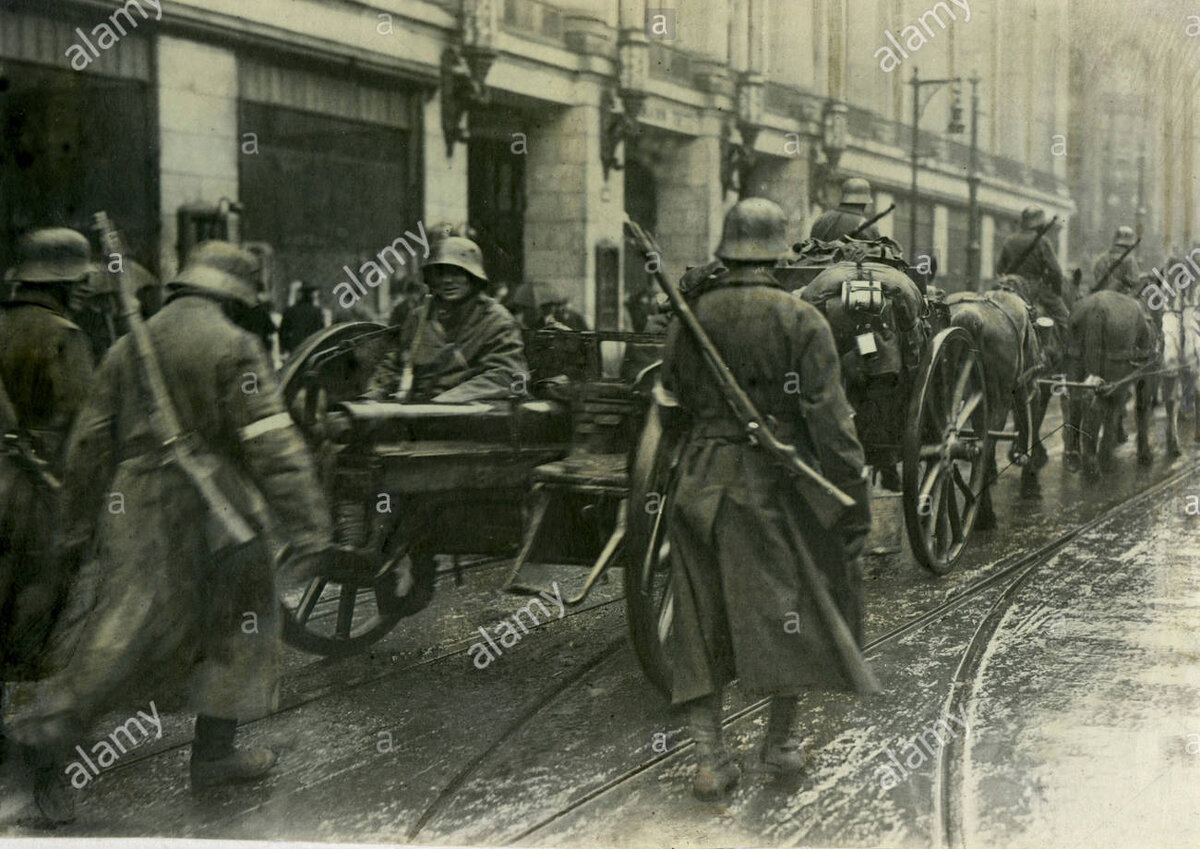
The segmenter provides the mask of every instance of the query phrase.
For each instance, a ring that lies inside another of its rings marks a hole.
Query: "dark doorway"
[[[153,269],[157,268],[159,209],[157,186],[157,136],[149,84],[138,80],[112,78],[15,62],[0,64],[0,179],[0,269],[11,266],[17,237],[33,227],[66,226],[88,233],[94,212],[105,210],[123,234],[136,260]]]
[[[469,143],[468,162],[468,216],[484,256],[485,268],[494,287],[504,282],[512,292],[524,281],[524,234],[526,157],[524,147],[528,138],[520,133],[505,136],[474,133]]]
[[[304,279],[328,293],[346,277],[343,266],[356,270],[407,231],[417,234],[421,211],[421,195],[414,160],[417,155],[409,130],[243,100],[240,105],[241,131],[254,132],[260,142],[258,154],[239,157],[240,200],[244,203],[243,236],[247,240],[271,244],[282,280]],[[372,307],[385,311],[391,306],[372,303]]]
[[[652,168],[634,156],[627,156],[624,173],[625,210],[629,217],[653,235],[657,236],[657,211],[658,205],[656,181]],[[632,328],[640,332],[645,325],[647,308],[654,289],[653,276],[646,268],[647,262],[638,247],[626,238],[624,263],[626,304]]]

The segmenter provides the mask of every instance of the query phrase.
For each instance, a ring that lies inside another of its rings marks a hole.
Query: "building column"
[[[894,212],[879,220],[875,225],[880,235],[888,238],[895,239],[896,213]],[[875,195],[872,215],[877,214],[892,205],[895,200],[894,196],[889,192],[877,191]]]
[[[793,157],[783,158],[759,154],[760,158],[751,175],[746,196],[764,197],[777,203],[785,212],[788,222],[787,240],[790,245],[807,238],[812,219],[808,207],[809,185],[809,167],[807,157]]]
[[[943,271],[949,267],[949,210],[944,204],[934,204],[933,231],[933,252],[939,264],[939,268]]]
[[[677,154],[663,162],[659,175],[658,197],[659,201],[658,221],[660,241],[664,251],[664,270],[677,281],[688,265],[698,265],[708,261],[720,238],[725,208],[719,177],[721,155],[719,133],[714,119],[711,133],[688,141],[679,146]]]
[[[981,244],[980,263],[980,273],[981,279],[988,279],[993,275],[995,266],[995,218],[989,214],[982,214],[980,220],[980,240]]]
[[[583,313],[594,327],[596,312],[596,247],[602,243],[623,244],[624,188],[621,172],[613,170],[606,180],[600,158],[601,133],[600,86],[580,86],[592,96],[592,102],[544,112],[530,138],[527,168],[527,204],[525,220],[525,264],[527,281],[547,283],[570,298],[571,306]]]
[[[446,156],[446,146],[441,123],[441,97],[435,96],[427,99],[423,105],[424,137],[423,141],[424,155],[423,171],[424,179],[424,217],[427,227],[445,221],[464,224],[468,219],[468,151],[470,142],[456,144],[451,156]]]
[[[162,233],[159,243],[161,279],[169,280],[177,270],[176,246],[178,238],[177,211],[184,203],[201,202],[216,204],[224,197],[235,201],[239,196],[238,157],[257,150],[257,145],[241,145],[238,123],[238,73],[235,53],[217,47],[162,35],[157,42],[158,107],[160,132],[160,190]]]

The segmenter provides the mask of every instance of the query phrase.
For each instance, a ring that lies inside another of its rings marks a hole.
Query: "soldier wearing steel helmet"
[[[860,178],[849,178],[843,183],[840,203],[835,209],[824,212],[813,224],[810,230],[810,238],[828,242],[841,240],[857,230],[866,221],[866,210],[872,201],[871,186],[867,180]],[[881,238],[876,226],[872,225],[865,228],[853,238],[872,241]]]
[[[479,247],[473,241],[459,236],[447,236],[436,241],[422,271],[432,299],[408,314],[395,347],[383,358],[369,381],[365,398],[458,403],[506,398],[522,394],[527,381],[527,368],[520,328],[511,313],[485,292],[488,281]],[[406,392],[402,385],[406,365],[411,363],[412,384]]]
[[[33,230],[18,241],[18,263],[4,275],[16,290],[0,308],[0,382],[5,400],[0,430],[4,435],[0,497],[10,518],[0,536],[0,762],[7,749],[3,710],[6,701],[4,681],[37,679],[47,674],[44,646],[74,571],[54,557],[54,510],[57,494],[50,478],[34,471],[39,463],[53,476],[60,476],[66,435],[86,397],[93,366],[90,343],[84,331],[67,316],[75,293],[94,268],[89,243],[81,233],[63,227]]]
[[[68,317],[76,292],[94,270],[90,246],[84,235],[64,227],[34,230],[21,239],[18,246],[19,260],[10,275],[16,285],[14,296],[0,308],[0,377],[18,416],[20,427],[32,434],[39,443],[40,453],[57,470],[61,463],[61,448],[72,420],[84,400],[93,365],[90,342],[81,328]]]
[[[824,532],[786,472],[747,439],[744,424],[732,416],[691,337],[677,320],[669,326],[663,361],[663,382],[690,415],[692,424],[667,518],[671,544],[675,615],[667,649],[672,666],[672,701],[687,707],[698,756],[692,791],[703,800],[718,799],[736,784],[740,772],[723,745],[720,716],[723,687],[736,677],[743,691],[771,697],[767,731],[760,756],[767,770],[798,773],[805,762],[794,724],[797,695],[806,688],[844,689],[823,643],[812,639],[816,609],[800,583],[788,512],[800,527],[813,529],[805,540],[851,628],[860,639],[859,556],[871,524],[862,450],[841,381],[839,359],[830,328],[817,309],[784,291],[771,269],[787,251],[785,213],[768,199],[752,198],[738,203],[727,215],[717,254],[726,270],[700,279],[687,295],[696,317],[757,409],[774,421],[777,434],[858,502],[835,533]]]
[[[1005,241],[996,262],[996,277],[1008,274],[1019,275],[1029,283],[1031,299],[1061,328],[1066,328],[1069,312],[1063,299],[1064,276],[1054,250],[1047,236],[1038,236],[1039,231],[1046,225],[1045,211],[1037,206],[1029,206],[1022,213],[1020,231],[1009,236]]]
[[[146,405],[161,400],[146,394],[139,353],[128,334],[115,343],[97,369],[90,397],[80,412],[69,439],[63,485],[63,552],[67,560],[86,560],[100,588],[67,667],[44,685],[36,716],[16,729],[30,751],[43,812],[53,820],[70,819],[75,789],[88,778],[64,768],[71,747],[86,737],[90,723],[109,708],[145,706],[151,698],[163,711],[190,707],[197,715],[190,767],[193,788],[256,780],[264,776],[277,760],[272,750],[234,748],[237,720],[270,713],[277,705],[282,655],[274,570],[265,544],[244,546],[248,556],[217,564],[206,530],[207,503],[160,442]],[[260,342],[239,324],[256,304],[258,259],[226,242],[205,242],[194,248],[181,272],[168,285],[165,306],[145,324],[169,400],[183,432],[194,436],[196,451],[212,466],[222,489],[254,529],[273,528],[272,537],[289,543],[294,556],[283,567],[293,582],[320,572],[331,541],[331,522],[306,445],[280,400]]]
[[[1120,292],[1137,296],[1140,271],[1136,260],[1131,251],[1126,255],[1127,251],[1136,244],[1137,238],[1134,229],[1128,226],[1119,226],[1115,232],[1112,246],[1096,260],[1093,269],[1095,286],[1108,274],[1102,289]]]

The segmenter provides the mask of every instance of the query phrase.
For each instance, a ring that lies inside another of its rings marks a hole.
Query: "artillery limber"
[[[623,550],[628,483],[627,458],[646,405],[628,376],[605,377],[605,359],[614,373],[621,354],[606,347],[656,350],[662,338],[646,334],[560,331],[531,331],[525,338],[530,374],[513,376],[529,392],[518,399],[470,404],[410,404],[359,400],[374,367],[394,341],[396,330],[368,322],[335,326],[311,338],[286,365],[281,375],[281,393],[317,458],[321,480],[333,511],[338,556],[329,573],[285,600],[285,637],[298,648],[329,656],[354,654],[383,637],[400,619],[422,610],[432,600],[439,555],[449,555],[455,564],[462,555],[518,555],[506,586],[516,592],[540,589],[537,579],[521,572],[537,559],[557,564],[586,563],[593,566],[582,591],[566,602],[579,603]]]
[[[971,532],[987,480],[986,461],[993,437],[988,428],[988,403],[982,361],[974,339],[963,329],[949,326],[949,312],[940,293],[923,294],[916,273],[900,256],[898,246],[886,239],[879,242],[831,244],[811,241],[797,246],[799,258],[775,270],[782,283],[820,310],[829,321],[841,359],[843,382],[856,415],[856,426],[868,461],[889,488],[897,487],[895,468],[899,464],[905,523],[911,548],[918,562],[938,574],[947,573],[961,554]]]

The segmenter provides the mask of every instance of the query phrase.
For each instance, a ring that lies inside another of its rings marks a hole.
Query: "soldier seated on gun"
[[[443,403],[465,403],[523,395],[529,378],[520,328],[510,312],[485,293],[488,280],[483,267],[481,250],[472,240],[451,235],[436,242],[423,273],[431,294],[425,303],[408,315],[396,346],[388,352],[373,373],[364,397],[371,400],[394,400]]]

